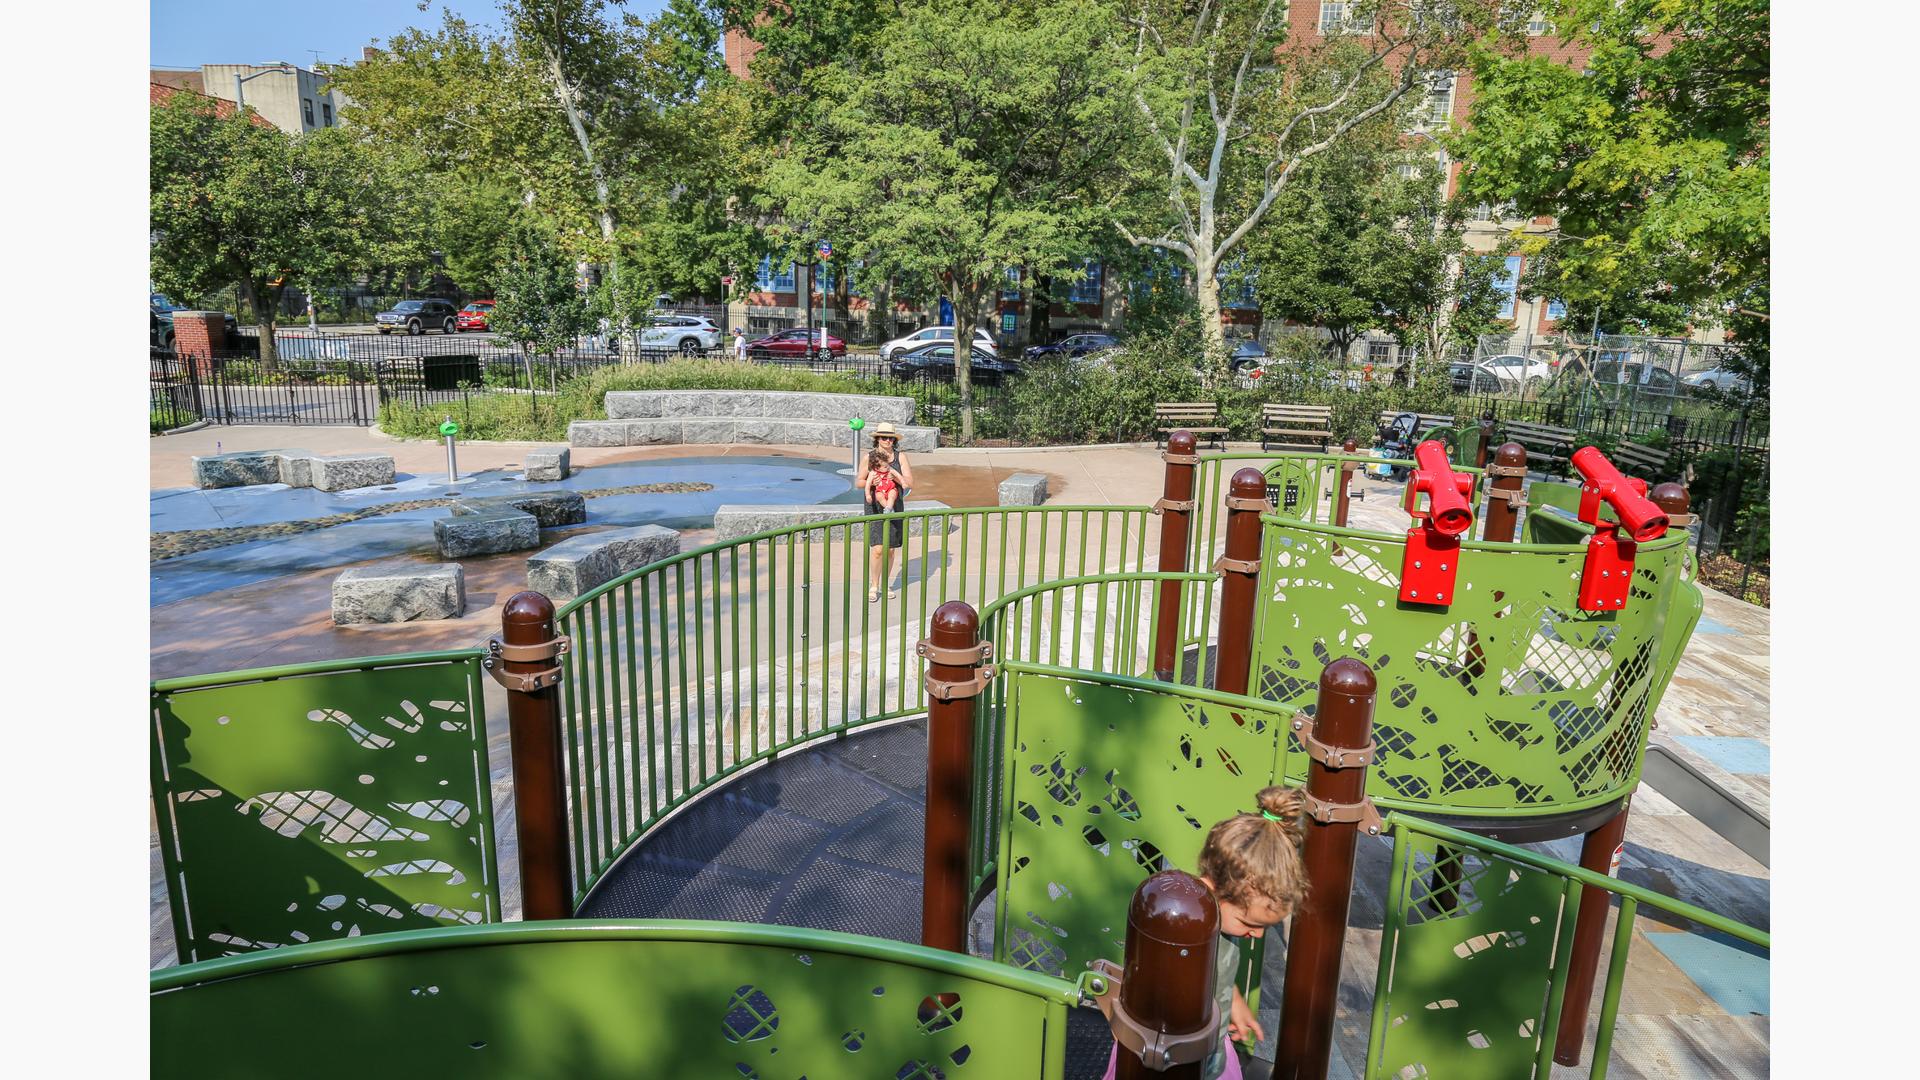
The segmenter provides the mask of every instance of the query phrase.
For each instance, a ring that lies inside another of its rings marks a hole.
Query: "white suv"
[[[900,354],[925,345],[937,343],[952,343],[957,333],[953,326],[936,326],[921,329],[908,335],[885,342],[881,347],[882,358],[890,363]],[[997,357],[997,348],[991,335],[984,327],[976,327],[973,337],[973,349],[984,351],[989,356]]]
[[[677,350],[683,357],[702,353],[719,348],[720,330],[711,319],[702,316],[661,315],[652,317],[651,323],[640,335],[641,348]]]

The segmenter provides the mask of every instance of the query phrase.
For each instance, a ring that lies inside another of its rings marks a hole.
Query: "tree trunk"
[[[260,361],[262,369],[266,371],[276,370],[278,366],[276,331],[281,290],[265,283],[248,282],[246,287],[248,302],[252,307],[259,329]]]
[[[610,203],[609,188],[600,164],[593,154],[589,138],[580,114],[574,91],[568,82],[558,54],[552,48],[546,48],[549,72],[557,98],[564,111],[580,149],[594,186],[597,209],[597,220],[604,240],[607,245],[611,280],[618,282],[617,260],[614,256],[615,222]]]
[[[972,332],[977,323],[979,292],[976,284],[954,289],[955,348],[955,377],[961,412],[961,424],[960,439],[963,446],[972,444],[974,436],[974,418],[972,402],[971,351]]]
[[[1030,344],[1036,345],[1051,344],[1051,332],[1050,323],[1053,279],[1051,275],[1043,275],[1035,278],[1036,285],[1031,294],[1028,330]]]
[[[883,343],[893,337],[891,286],[891,279],[885,277],[873,283],[869,321],[877,341]]]
[[[1210,386],[1219,386],[1225,381],[1227,362],[1220,298],[1219,282],[1215,275],[1215,265],[1211,258],[1196,259],[1195,278],[1204,349],[1206,353],[1205,366]]]

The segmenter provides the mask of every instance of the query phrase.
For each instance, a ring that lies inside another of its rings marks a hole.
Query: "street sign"
[[[735,278],[731,276],[725,276],[721,278],[721,284],[725,287],[730,287],[734,284]]]
[[[830,260],[832,256],[832,246],[830,241],[826,240],[821,240],[818,246],[818,252],[822,260]]]

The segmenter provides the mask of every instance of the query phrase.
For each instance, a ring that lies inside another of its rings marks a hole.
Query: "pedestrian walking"
[[[742,329],[737,327],[734,330],[734,354],[736,360],[744,362],[747,358],[747,351],[746,340]]]

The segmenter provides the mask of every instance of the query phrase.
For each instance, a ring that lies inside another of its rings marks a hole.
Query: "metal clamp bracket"
[[[1335,803],[1319,799],[1309,791],[1303,791],[1307,816],[1322,824],[1343,823],[1358,823],[1361,831],[1369,835],[1380,835],[1384,830],[1384,820],[1369,799],[1363,796],[1358,803]]]
[[[1257,574],[1259,570],[1259,564],[1258,559],[1245,559],[1231,558],[1223,555],[1217,559],[1210,569],[1212,573],[1231,572],[1250,574]]]
[[[1510,508],[1515,511],[1531,506],[1524,498],[1524,492],[1519,489],[1506,489],[1490,486],[1484,490],[1485,496],[1490,499],[1497,499],[1507,502]]]
[[[505,670],[500,659],[490,657],[482,661],[483,666],[498,683],[510,691],[526,693],[557,686],[562,680],[562,668],[557,665],[531,673],[512,673]]]
[[[1089,962],[1088,967],[1104,978],[1105,992],[1093,996],[1095,1002],[1107,1016],[1114,1040],[1151,1070],[1164,1071],[1173,1066],[1197,1063],[1205,1060],[1218,1045],[1218,1004],[1210,999],[1206,1019],[1196,1031],[1184,1034],[1174,1034],[1147,1027],[1127,1013],[1120,1000],[1122,969],[1109,960],[1099,959]]]
[[[1668,514],[1668,529],[1685,528],[1692,526],[1699,516],[1689,513]]]
[[[1484,473],[1489,476],[1496,477],[1525,477],[1528,472],[1527,466],[1506,466],[1495,464],[1489,464],[1484,467]]]
[[[517,662],[533,662],[554,659],[571,651],[571,639],[565,635],[557,635],[553,640],[530,645],[513,645],[504,643],[497,635],[488,639],[486,646],[490,655],[497,658]]]
[[[992,664],[982,664],[969,679],[947,680],[938,678],[930,673],[925,676],[924,685],[929,698],[942,702],[974,698],[980,694],[996,674]]]
[[[1256,498],[1251,498],[1229,495],[1225,500],[1225,505],[1231,510],[1266,512],[1273,509],[1273,503],[1264,497]]]
[[[1155,502],[1151,508],[1152,513],[1159,514],[1166,510],[1172,510],[1180,512],[1191,512],[1194,508],[1194,499],[1174,500],[1162,497]]]
[[[1199,454],[1177,454],[1168,450],[1162,452],[1163,461],[1170,464],[1198,465],[1201,461]]]
[[[1362,747],[1338,747],[1327,744],[1317,738],[1317,726],[1314,718],[1301,712],[1293,718],[1292,725],[1309,757],[1332,770],[1365,767],[1373,762],[1377,745],[1371,741]]]
[[[934,663],[961,666],[972,666],[992,659],[992,641],[983,640],[971,647],[953,648],[933,644],[928,638],[916,642],[915,654]]]

